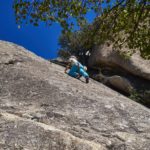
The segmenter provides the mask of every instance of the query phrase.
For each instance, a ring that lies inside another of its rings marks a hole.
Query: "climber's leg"
[[[79,74],[86,78],[90,76],[88,74],[84,69],[80,69]]]
[[[77,78],[79,74],[77,73],[78,67],[75,65],[73,65],[68,73],[68,75],[69,75],[76,78],[76,76]]]
[[[88,74],[84,69],[80,68],[79,74],[83,76],[86,80],[86,83],[90,82],[89,81],[89,75]]]
[[[75,72],[70,72],[67,74],[73,77],[77,78],[79,74]]]

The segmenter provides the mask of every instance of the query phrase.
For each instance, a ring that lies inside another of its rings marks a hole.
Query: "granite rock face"
[[[138,52],[134,53],[131,57],[127,57],[127,52],[130,50],[126,48],[122,48],[121,52],[115,50],[115,49],[112,44],[110,44],[106,43],[96,48],[93,51],[90,56],[88,62],[90,69],[95,70],[92,74],[91,77],[98,81],[103,82],[103,80],[105,80],[105,84],[109,86],[123,94],[130,96],[132,99],[136,100],[140,103],[150,108],[150,94],[149,96],[150,90],[150,60],[146,60],[142,58]]]
[[[109,45],[105,44],[100,46],[96,49],[95,49],[89,59],[89,66],[92,67],[101,65],[110,66],[114,68],[119,68],[134,75],[141,77],[145,79],[150,80],[150,60],[145,60],[137,53],[133,54],[130,58],[126,59],[124,57],[114,50],[113,45],[111,44]],[[127,51],[129,50],[125,48],[121,51]]]
[[[72,78],[64,73],[64,68],[58,65],[49,62],[39,57],[19,46],[8,42],[0,41],[0,150],[6,149],[13,150],[21,149],[26,150],[97,150],[149,150],[150,146],[150,110],[112,90],[102,84],[91,79],[89,84],[85,84],[84,79],[79,80]]]
[[[109,86],[110,84],[110,86],[114,86],[118,89],[119,89],[125,93],[131,94],[130,93],[134,88],[128,80],[120,76],[115,75],[110,77],[107,77],[102,74],[98,74],[92,77],[94,78],[94,79],[103,83]]]

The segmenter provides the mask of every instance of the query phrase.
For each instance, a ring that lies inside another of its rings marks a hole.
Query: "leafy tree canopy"
[[[61,47],[59,50],[58,55],[65,58],[69,57],[71,55],[76,55],[79,59],[80,57],[80,61],[84,64],[88,63],[87,62],[87,60],[94,46],[94,39],[91,34],[92,33],[90,30],[89,32],[87,28],[84,28],[84,30],[72,32],[68,34],[69,33],[62,33],[60,37],[59,38],[59,44]]]
[[[150,58],[150,13],[150,4],[149,0],[31,0],[14,0],[14,4],[13,7],[15,11],[16,19],[17,24],[20,25],[26,23],[30,23],[38,27],[39,21],[45,21],[46,25],[50,25],[54,22],[60,23],[64,30],[63,31],[66,39],[73,39],[74,43],[81,43],[76,47],[74,44],[74,52],[77,48],[84,49],[88,50],[94,45],[103,43],[108,40],[113,42],[117,46],[121,48],[125,43],[131,49],[139,49],[142,56],[146,58]],[[93,24],[91,25],[86,25],[86,21],[85,16],[91,10],[95,11],[97,15]],[[82,31],[70,35],[66,34],[66,30],[69,33],[73,29],[74,23],[74,19],[80,27],[82,27]],[[70,44],[71,46],[73,44],[71,41]]]

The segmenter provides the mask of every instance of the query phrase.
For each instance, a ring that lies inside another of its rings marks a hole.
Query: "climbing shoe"
[[[89,83],[89,77],[86,78],[86,83]]]

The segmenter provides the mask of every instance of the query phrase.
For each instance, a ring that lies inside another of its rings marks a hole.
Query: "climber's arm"
[[[71,66],[72,65],[68,64],[65,69],[65,73],[67,73],[67,70],[71,68]]]

